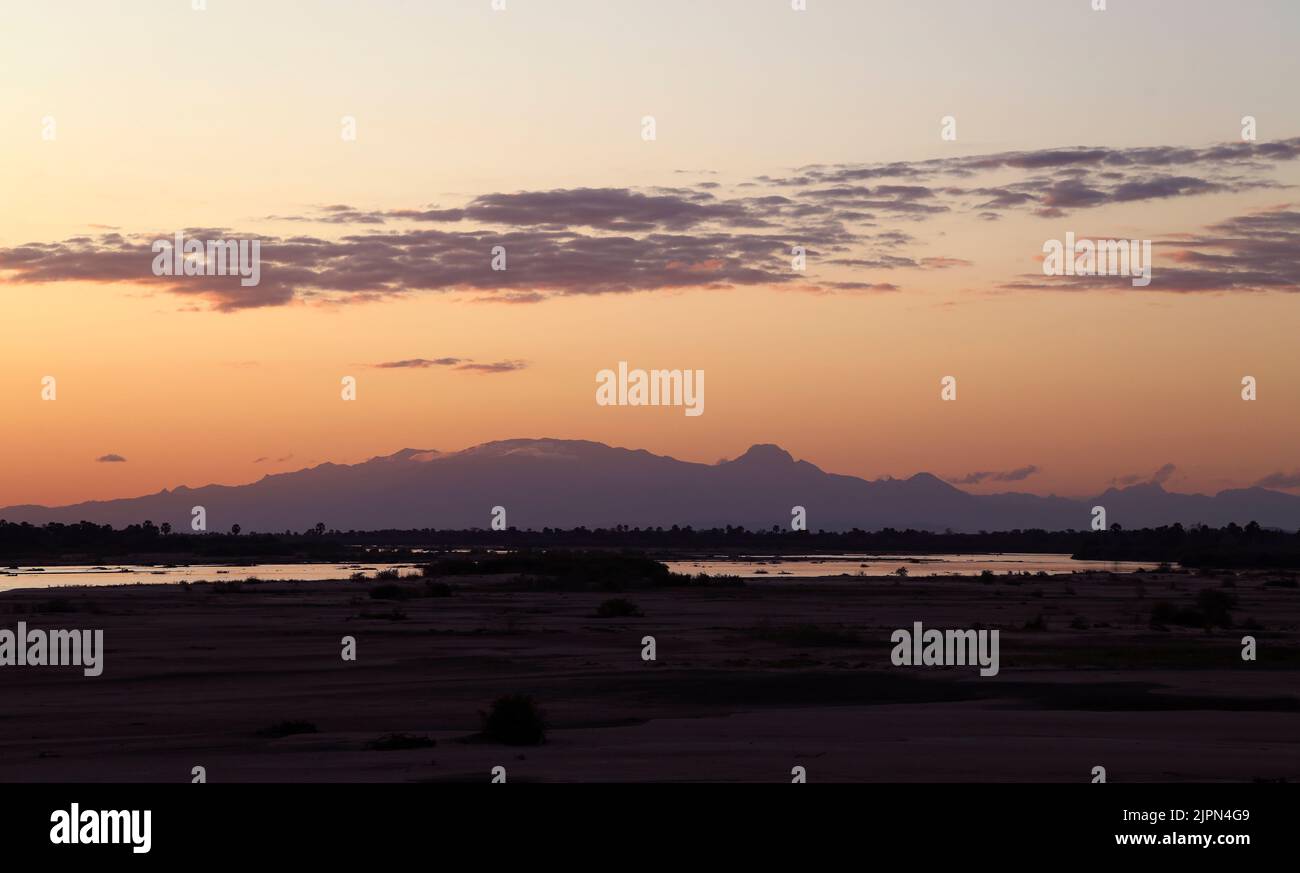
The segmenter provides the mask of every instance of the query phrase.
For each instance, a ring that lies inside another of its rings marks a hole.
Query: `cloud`
[[[488,374],[510,372],[523,369],[527,366],[526,362],[518,360],[511,360],[491,363],[467,363],[459,366],[455,369]]]
[[[389,221],[472,222],[520,227],[587,228],[621,232],[642,232],[654,229],[681,231],[704,226],[771,227],[802,219],[853,225],[867,225],[880,213],[917,220],[953,211],[970,212],[991,221],[1002,211],[1025,208],[1048,218],[1105,205],[1279,187],[1267,175],[1274,166],[1300,158],[1300,136],[1271,143],[1238,142],[1195,148],[1164,146],[1127,148],[1081,147],[1009,152],[882,164],[810,165],[791,177],[758,176],[733,188],[769,190],[765,195],[724,199],[713,195],[721,186],[635,190],[623,188],[586,188],[482,194],[461,207],[364,211],[345,205],[324,206],[315,216],[281,217],[287,220],[333,223],[381,223]],[[1007,181],[966,188],[953,183],[978,176],[1011,176]]]
[[[1155,484],[1164,484],[1173,476],[1177,469],[1175,465],[1171,463],[1167,463],[1157,470],[1152,476],[1150,481]]]
[[[446,358],[428,359],[418,358],[374,364],[373,367],[385,369],[395,369],[410,368],[423,369],[434,367],[454,366],[462,362],[460,358]]]
[[[598,236],[559,230],[542,229],[506,232],[418,230],[346,236],[340,239],[258,237],[261,241],[261,284],[244,288],[238,276],[154,277],[150,244],[165,235],[126,237],[116,234],[0,249],[0,270],[9,271],[8,281],[17,283],[82,282],[130,282],[148,285],[226,312],[302,301],[352,303],[378,300],[419,292],[476,292],[513,302],[541,300],[556,296],[610,294],[688,288],[723,288],[759,285],[777,286],[803,279],[788,263],[789,243],[782,237],[717,232],[689,234],[654,233],[643,236]],[[255,235],[220,231],[186,231],[187,238],[238,239]],[[499,245],[507,250],[509,270],[491,269],[492,249]]]
[[[474,301],[532,304],[558,297],[764,286],[830,293],[897,289],[863,273],[900,268],[943,269],[968,265],[963,259],[907,250],[919,244],[914,234],[876,228],[880,221],[918,226],[939,215],[958,214],[989,222],[1012,210],[1053,217],[1106,205],[1280,187],[1268,176],[1278,164],[1300,157],[1300,137],[1273,143],[1231,143],[1207,147],[1073,148],[1010,152],[883,164],[810,166],[789,177],[760,176],[722,189],[680,188],[583,188],[481,193],[461,204],[376,210],[335,202],[303,215],[268,216],[277,221],[317,224],[342,236],[279,235],[210,228],[188,228],[186,237],[201,239],[258,239],[261,243],[261,283],[245,288],[237,276],[154,277],[151,243],[173,235],[117,232],[0,248],[0,274],[11,283],[95,282],[140,284],[222,312],[303,303],[349,304],[423,293],[465,293]],[[1203,233],[1161,243],[1169,253],[1151,287],[1170,291],[1295,289],[1298,281],[1295,212],[1233,219]],[[1074,280],[1047,284],[1026,279],[1005,288],[1117,288],[1115,280],[1068,277]],[[808,275],[790,267],[795,245],[808,251]],[[509,269],[492,269],[495,247],[505,247]]]
[[[1289,489],[1300,488],[1300,471],[1294,472],[1275,472],[1264,477],[1254,483],[1254,487],[1281,489]]]
[[[1234,142],[1201,148],[1164,146],[1119,148],[1097,147],[1078,147],[1006,152],[885,164],[814,165],[801,170],[798,176],[780,181],[792,185],[807,185],[856,182],[867,179],[896,178],[927,179],[945,176],[967,177],[998,171],[1025,171],[1055,173],[1058,179],[1089,172],[1111,180],[1126,179],[1131,171],[1160,172],[1179,167],[1243,171],[1258,170],[1270,164],[1295,160],[1300,154],[1300,136],[1268,143]]]
[[[1128,276],[1029,276],[1000,286],[1008,290],[1044,290],[1069,291],[1119,289],[1176,293],[1259,292],[1271,291],[1292,293],[1300,291],[1300,211],[1288,204],[1226,219],[1197,233],[1182,234],[1153,242],[1152,284],[1144,288],[1134,289]]]
[[[103,463],[121,463],[126,462],[127,459],[121,455],[110,453],[96,458],[96,462]]]
[[[960,478],[949,480],[955,484],[964,484],[969,485],[982,484],[986,482],[1013,482],[1022,481],[1039,472],[1039,468],[1034,465],[1029,465],[1008,471],[986,471],[970,473]]]
[[[474,200],[465,208],[465,217],[479,222],[515,226],[548,227],[586,227],[619,232],[636,232],[656,230],[684,231],[712,221],[732,226],[764,226],[768,223],[757,210],[748,209],[743,202],[722,202],[705,193],[672,189],[652,194],[621,188],[585,189],[483,195]]]
[[[822,295],[840,292],[858,293],[869,292],[895,292],[900,290],[899,286],[889,283],[875,283],[847,281],[841,282],[837,281],[801,286],[797,286],[792,289],[806,293]]]
[[[972,262],[966,259],[947,257],[929,257],[921,259],[920,266],[931,269],[947,269],[955,267],[965,267],[972,266]]]
[[[1167,463],[1153,473],[1149,474],[1129,474],[1112,479],[1111,486],[1128,486],[1138,484],[1151,484],[1162,485],[1169,481],[1176,472],[1178,467],[1171,463]]]
[[[426,359],[420,358],[381,363],[372,365],[377,368],[388,369],[426,369],[436,367],[447,367],[455,370],[485,374],[510,372],[525,369],[528,362],[521,360],[506,360],[489,363],[476,362],[471,359],[446,357],[434,359]]]
[[[474,198],[461,208],[424,208],[365,211],[344,204],[321,207],[315,215],[269,216],[272,220],[331,223],[381,224],[396,221],[439,223],[474,222],[481,224],[519,227],[588,228],[619,232],[644,232],[656,229],[682,231],[709,223],[746,227],[768,226],[769,222],[761,206],[771,209],[781,204],[743,200],[718,201],[711,193],[694,189],[666,188],[643,191],[625,188],[581,188],[484,194]]]

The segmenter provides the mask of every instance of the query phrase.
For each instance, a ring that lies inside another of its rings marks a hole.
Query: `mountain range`
[[[236,486],[180,487],[145,496],[54,507],[27,505],[0,508],[0,520],[36,523],[89,521],[119,527],[148,520],[189,531],[193,506],[205,508],[208,529],[224,531],[238,523],[244,532],[305,530],[319,523],[338,530],[489,528],[494,507],[504,507],[507,525],[520,528],[693,526],[703,528],[737,525],[753,529],[790,526],[793,506],[805,506],[808,530],[903,529],[968,532],[1034,528],[1087,530],[1095,505],[1105,507],[1107,523],[1129,528],[1202,523],[1214,526],[1255,521],[1266,527],[1300,530],[1300,497],[1260,487],[1222,491],[1212,496],[1171,492],[1154,483],[1112,489],[1088,499],[1013,493],[974,495],[923,472],[906,479],[869,480],[826,472],[772,444],[755,445],[738,457],[709,465],[587,441],[548,439],[518,439],[490,442],[453,453],[408,449],[353,465],[324,464]]]

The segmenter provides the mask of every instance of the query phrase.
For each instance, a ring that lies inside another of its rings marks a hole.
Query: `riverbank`
[[[210,781],[488,781],[493,767],[505,766],[509,781],[789,781],[792,767],[805,766],[810,781],[1089,781],[1094,766],[1105,766],[1110,781],[1300,780],[1300,597],[1283,576],[1252,572],[1233,575],[1154,574],[784,580],[622,591],[540,590],[514,576],[440,578],[436,581],[241,582],[20,590],[0,595],[0,625],[104,630],[103,675],[89,678],[73,667],[0,667],[0,779],[7,781],[189,781],[197,765]],[[931,628],[1000,628],[1002,669],[993,678],[964,667],[894,667],[889,635],[918,621]],[[517,747],[484,740],[480,715],[500,696],[530,694],[544,710],[550,726],[545,745]],[[1230,628],[1189,627],[1205,590],[1228,597]],[[1257,638],[1257,661],[1241,660],[1243,635]],[[355,661],[343,660],[345,636],[355,640]],[[642,660],[647,636],[654,637],[655,661]]]

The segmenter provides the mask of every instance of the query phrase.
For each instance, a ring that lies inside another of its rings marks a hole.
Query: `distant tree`
[[[325,535],[326,527],[323,522],[318,522],[314,528],[316,535],[321,536]]]
[[[233,524],[231,530],[232,535],[238,536],[241,532],[241,528],[239,524]]]
[[[161,533],[164,535],[170,535],[172,528],[169,522],[164,522],[160,527]]]

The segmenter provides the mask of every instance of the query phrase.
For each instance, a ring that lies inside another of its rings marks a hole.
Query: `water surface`
[[[328,563],[296,563],[289,564],[209,565],[85,565],[51,566],[23,565],[18,569],[0,567],[0,591],[18,588],[136,584],[163,584],[184,581],[239,581],[252,577],[269,581],[297,580],[312,581],[347,579],[354,573],[363,572],[369,577],[384,569],[414,570],[413,564],[363,563],[350,564]]]
[[[1009,572],[1045,572],[1051,574],[1097,571],[1125,573],[1157,567],[1151,562],[1078,561],[1065,554],[1000,554],[890,555],[869,554],[718,557],[664,561],[672,572],[693,575],[702,573],[751,577],[810,577],[843,575],[886,576],[906,567],[909,576],[946,575],[980,575],[985,569],[1000,575]],[[372,578],[378,570],[396,569],[406,574],[419,566],[411,563],[322,563],[260,564],[240,565],[93,565],[44,566],[24,565],[17,568],[0,568],[0,591],[19,588],[174,583],[182,581],[240,581],[251,577],[269,581],[299,580],[314,581],[347,579],[358,571]]]
[[[906,568],[909,576],[944,575],[978,575],[987,570],[999,575],[1011,572],[1062,574],[1090,571],[1131,572],[1141,569],[1151,570],[1158,566],[1153,562],[1130,562],[1074,560],[1068,554],[1039,554],[998,553],[988,554],[868,555],[864,554],[780,556],[745,556],[733,559],[724,557],[666,562],[673,572],[693,575],[701,573],[745,576],[802,577],[833,576],[842,574],[876,576],[893,574],[900,568]]]

